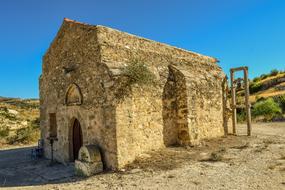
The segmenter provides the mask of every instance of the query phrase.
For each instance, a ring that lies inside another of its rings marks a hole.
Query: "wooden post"
[[[223,78],[222,87],[222,91],[223,107],[223,119],[224,135],[225,137],[228,136],[228,127],[227,122],[228,124],[227,113],[227,89],[226,91],[227,85],[227,76],[225,76],[224,80]]]
[[[248,73],[248,67],[245,67],[244,70],[244,74],[245,90],[245,101],[246,107],[247,123],[247,135],[250,136],[251,136],[251,111],[249,99],[249,90]]]
[[[234,70],[232,69],[230,70],[231,78],[231,89],[232,103],[231,108],[232,106],[232,120],[233,130],[233,134],[236,135],[236,127],[237,123],[236,108],[236,88],[234,82]]]

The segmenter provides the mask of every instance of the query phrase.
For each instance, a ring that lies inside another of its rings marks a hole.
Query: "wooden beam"
[[[233,134],[236,135],[236,126],[237,122],[236,109],[236,91],[234,83],[234,70],[231,69],[231,73],[230,71],[231,77],[231,90],[232,106],[231,104],[232,110],[232,120]]]
[[[248,68],[246,68],[245,70],[244,68],[244,73],[245,89],[245,101],[246,107],[247,123],[247,135],[250,136],[251,136],[252,129],[251,126],[251,111],[249,99],[250,94],[249,89],[248,72]]]
[[[222,100],[223,104],[223,119],[224,135],[225,137],[228,136],[228,120],[227,116],[228,118],[227,113],[227,76],[225,76],[224,80],[223,78],[222,87],[222,96],[223,102]]]
[[[238,67],[236,68],[231,68],[230,71],[233,72],[237,71],[248,70],[248,67]]]

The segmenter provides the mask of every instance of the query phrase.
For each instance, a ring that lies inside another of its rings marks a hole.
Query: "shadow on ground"
[[[0,150],[0,187],[7,187],[28,186],[48,184],[52,184],[63,183],[78,180],[74,175],[74,168],[73,164],[66,165],[59,164],[55,164],[50,167],[50,161],[45,159],[33,160],[31,159],[30,155],[32,147],[26,148],[21,148],[5,150]]]

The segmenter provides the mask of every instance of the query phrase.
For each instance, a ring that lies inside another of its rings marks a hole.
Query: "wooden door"
[[[73,156],[74,160],[78,159],[78,156],[79,150],[81,147],[83,143],[81,127],[79,121],[76,119],[75,119],[73,127]]]

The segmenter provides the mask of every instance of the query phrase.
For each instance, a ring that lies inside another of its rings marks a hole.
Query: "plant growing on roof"
[[[156,83],[156,77],[143,62],[137,59],[133,60],[128,64],[128,65],[121,69],[122,70],[122,74],[128,77],[129,81],[130,84],[149,85],[155,85]]]

